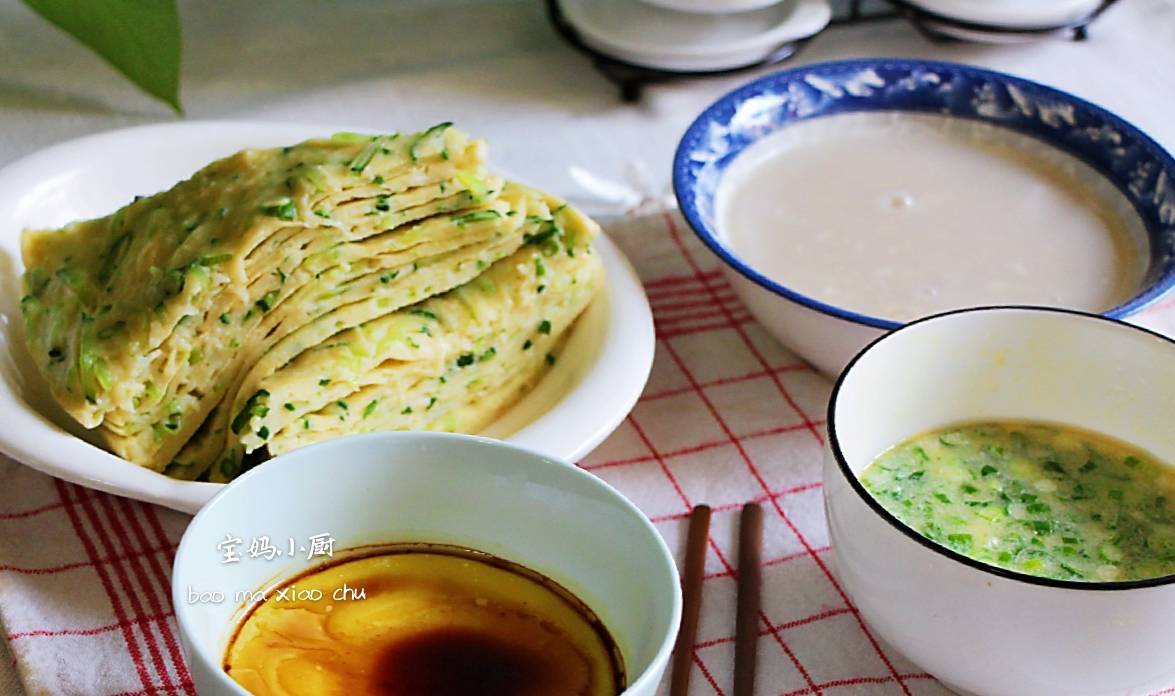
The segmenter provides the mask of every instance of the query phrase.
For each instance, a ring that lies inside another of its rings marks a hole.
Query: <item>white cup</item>
[[[197,689],[202,696],[247,694],[221,668],[229,640],[242,615],[242,604],[233,600],[238,592],[265,589],[326,559],[307,560],[308,553],[265,560],[244,554],[250,539],[266,535],[281,549],[290,537],[303,547],[313,535],[330,534],[336,552],[347,547],[396,542],[428,542],[456,545],[489,553],[538,572],[554,580],[590,606],[608,628],[623,656],[629,685],[626,696],[653,696],[667,664],[680,621],[681,593],[674,559],[656,529],[632,503],[599,479],[575,467],[520,448],[484,438],[434,433],[380,433],[336,439],[276,458],[237,479],[202,509],[185,532],[176,556],[172,591],[182,644]],[[243,540],[235,549],[240,561],[228,564],[218,547],[228,536]]]
[[[1026,308],[991,308],[955,312],[918,321],[881,338],[856,357],[837,383],[829,409],[829,441],[824,490],[831,539],[843,585],[873,630],[909,658],[958,692],[990,695],[1059,694],[1085,696],[1144,694],[1175,684],[1175,661],[1170,639],[1175,621],[1175,576],[1135,582],[1085,583],[1038,578],[985,565],[926,540],[881,507],[856,478],[882,451],[916,434],[963,421],[1014,419],[1058,422],[1104,433],[1140,447],[1167,462],[1175,462],[1175,342],[1142,329],[1100,317],[1061,310]]]

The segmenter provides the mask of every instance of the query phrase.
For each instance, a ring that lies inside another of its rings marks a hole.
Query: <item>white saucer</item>
[[[829,0],[790,0],[754,11],[723,15],[681,12],[631,0],[559,0],[559,7],[566,21],[578,34],[583,42],[597,51],[632,64],[658,69],[685,72],[708,72],[744,67],[761,61],[783,45],[812,36],[826,27],[831,17]]]
[[[1020,44],[1039,40],[1043,36],[1062,35],[1068,29],[1057,29],[1052,31],[1032,32],[1000,30],[983,30],[962,27],[956,24],[929,19],[920,19],[923,27],[933,33],[967,42],[1007,45]]]
[[[24,227],[55,227],[76,219],[109,213],[139,194],[150,194],[167,188],[209,162],[246,147],[283,145],[339,131],[372,131],[368,129],[322,125],[245,122],[188,121],[123,129],[94,135],[50,147],[7,166],[0,175],[0,452],[43,472],[85,486],[194,513],[224,486],[219,484],[175,480],[127,462],[87,441],[89,434],[59,410],[25,350],[19,305],[21,264],[20,233]],[[534,389],[482,433],[564,461],[578,461],[620,425],[642,391],[650,371],[655,344],[651,312],[641,284],[632,267],[612,241],[601,235],[593,244],[607,271],[607,285],[577,322],[555,366]]]
[[[1088,17],[1102,4],[1101,0],[906,0],[912,5],[940,16],[972,23],[1010,29],[1024,29],[1062,27]]]
[[[752,11],[778,4],[784,0],[643,0],[643,2],[671,10],[704,14],[721,14]]]

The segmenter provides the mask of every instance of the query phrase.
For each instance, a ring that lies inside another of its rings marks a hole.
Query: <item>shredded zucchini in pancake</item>
[[[602,283],[602,269],[589,244],[598,226],[563,201],[487,173],[484,142],[470,139],[447,123],[410,135],[341,134],[284,148],[243,151],[209,165],[170,190],[135,201],[106,217],[24,234],[25,290],[22,306],[30,352],[64,411],[88,428],[95,428],[110,451],[132,462],[180,478],[228,481],[259,459],[332,437],[371,430],[424,429],[476,432],[519,398],[556,359],[562,339]]]

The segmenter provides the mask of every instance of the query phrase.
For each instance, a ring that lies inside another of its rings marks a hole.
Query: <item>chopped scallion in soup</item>
[[[1099,434],[1065,426],[1009,421],[964,425],[924,434],[903,442],[878,457],[859,477],[864,486],[890,513],[928,539],[984,563],[1045,578],[1096,582],[1135,580],[1175,574],[1175,469],[1137,448]]]

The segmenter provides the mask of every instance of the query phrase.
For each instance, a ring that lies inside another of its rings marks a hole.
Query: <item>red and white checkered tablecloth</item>
[[[759,695],[944,694],[942,686],[877,639],[849,602],[834,574],[822,509],[821,478],[824,414],[830,384],[773,341],[749,316],[720,272],[718,261],[696,242],[676,213],[660,212],[617,220],[607,228],[640,271],[654,309],[658,339],[653,373],[643,398],[616,433],[580,464],[623,491],[650,517],[680,557],[684,554],[685,519],[692,505],[704,502],[714,507],[692,693],[726,695],[731,689],[734,642],[736,521],[739,506],[751,499],[766,504]],[[141,695],[195,693],[178,646],[169,590],[170,566],[188,516],[59,482],[0,456],[0,620],[25,689],[31,694]],[[1141,323],[1175,334],[1175,300],[1149,311]]]

